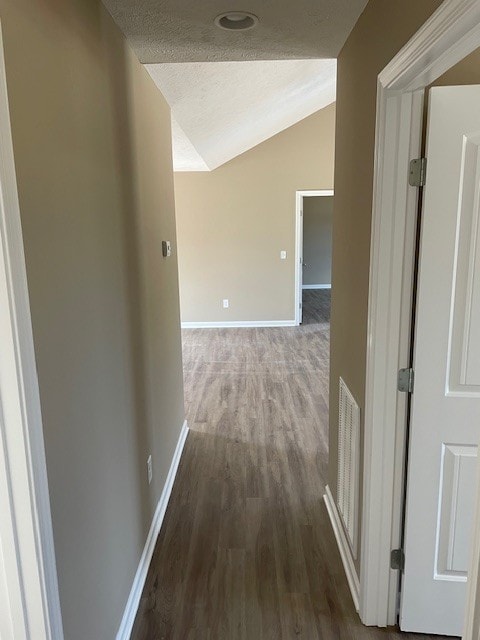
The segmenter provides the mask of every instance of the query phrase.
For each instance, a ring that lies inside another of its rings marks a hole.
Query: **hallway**
[[[362,627],[354,608],[322,496],[327,468],[328,439],[328,375],[330,290],[304,293],[304,324],[297,328],[184,330],[184,362],[187,415],[190,431],[163,526],[156,547],[131,640],[241,640],[342,639],[361,640],[411,638],[418,636]]]

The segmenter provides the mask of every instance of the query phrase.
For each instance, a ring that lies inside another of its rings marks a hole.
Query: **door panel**
[[[480,437],[480,137],[480,86],[435,88],[431,90],[427,135],[427,172],[420,243],[417,309],[414,352],[415,385],[412,402],[407,480],[405,535],[405,571],[403,576],[400,621],[401,630],[461,636],[463,623],[475,490],[477,447]]]
[[[465,581],[467,577],[467,570],[469,558],[469,536],[472,524],[472,516],[470,488],[475,486],[477,446],[461,446],[448,444],[442,446],[442,468],[440,484],[441,501],[439,504],[437,550],[436,554],[435,573],[436,578],[449,580],[453,579]]]
[[[467,134],[464,138],[462,154],[462,171],[460,179],[457,227],[458,238],[457,259],[455,278],[455,295],[452,313],[451,342],[448,383],[450,393],[465,392],[480,393],[480,280],[478,276],[480,268],[480,243],[479,239],[480,229],[479,221],[480,207],[479,191],[480,179],[480,135]]]

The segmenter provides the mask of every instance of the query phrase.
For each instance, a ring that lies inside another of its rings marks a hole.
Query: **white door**
[[[431,90],[427,136],[427,171],[420,245],[418,291],[414,359],[415,382],[413,392],[407,479],[405,538],[405,569],[402,584],[400,626],[402,630],[461,636],[466,598],[467,567],[469,559],[473,511],[475,500],[477,447],[480,435],[480,86],[435,88]]]

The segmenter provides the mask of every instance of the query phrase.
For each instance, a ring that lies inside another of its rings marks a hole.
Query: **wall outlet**
[[[151,484],[153,476],[152,455],[151,457],[151,453],[148,457],[147,462],[147,470],[148,484]]]
[[[229,308],[229,300],[227,299],[223,299],[223,307],[224,309]]]
[[[286,260],[287,256],[287,252],[284,250],[283,249],[280,253],[280,257],[282,260]]]

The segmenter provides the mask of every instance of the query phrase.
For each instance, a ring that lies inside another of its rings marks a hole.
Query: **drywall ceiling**
[[[335,101],[336,60],[284,60],[271,61],[162,64],[145,65],[148,71],[171,107],[174,166],[175,171],[201,171],[212,170]]]
[[[243,0],[237,3],[233,0],[103,0],[107,8],[132,45],[140,60],[145,63],[205,61],[230,61],[321,58],[336,58],[347,37],[367,3],[367,0],[264,0]],[[256,28],[242,32],[225,31],[214,25],[214,18],[223,12],[240,10],[250,12],[259,17],[259,24]]]

